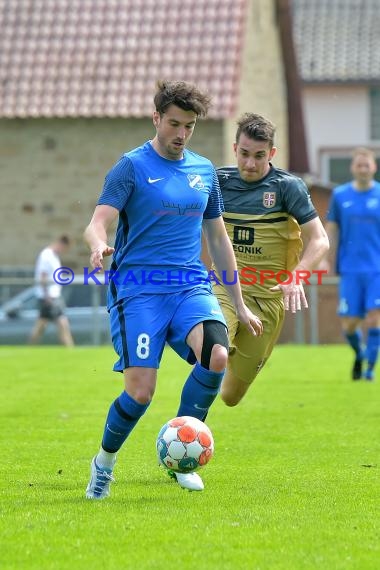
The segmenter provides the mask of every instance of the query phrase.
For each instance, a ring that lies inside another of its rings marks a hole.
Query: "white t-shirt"
[[[42,274],[47,274],[47,293],[50,298],[59,298],[61,294],[61,285],[58,285],[54,280],[53,275],[56,270],[61,267],[61,262],[59,256],[49,247],[42,250],[37,259],[35,267],[36,294],[38,298],[45,298],[45,293],[44,288],[40,285],[42,278]]]

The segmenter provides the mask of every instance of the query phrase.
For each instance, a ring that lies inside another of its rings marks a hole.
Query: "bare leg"
[[[60,340],[64,345],[69,347],[74,346],[74,343],[70,328],[69,322],[66,316],[62,315],[57,319],[56,323],[58,328],[58,332]]]
[[[234,374],[228,366],[221,386],[221,393],[220,391],[221,398],[226,405],[232,407],[237,405],[242,399],[248,390],[250,388],[251,384],[243,381]]]
[[[48,322],[47,320],[42,318],[38,318],[33,328],[29,338],[29,343],[31,344],[35,344],[38,342],[44,331]]]
[[[362,321],[363,320],[357,317],[341,317],[341,321],[342,329],[345,334],[350,334],[354,333],[357,328],[361,325]]]

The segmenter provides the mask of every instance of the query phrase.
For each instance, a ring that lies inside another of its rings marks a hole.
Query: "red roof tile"
[[[53,0],[0,0],[0,117],[143,117],[151,115],[156,80],[160,78],[190,81],[209,91],[213,98],[213,106],[208,116],[215,118],[226,118],[233,114],[238,92],[243,30],[248,0]]]

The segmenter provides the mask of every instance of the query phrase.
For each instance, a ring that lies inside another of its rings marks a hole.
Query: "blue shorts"
[[[198,323],[208,320],[217,320],[227,325],[216,297],[209,291],[203,287],[190,290],[164,294],[144,294],[123,299],[110,310],[111,335],[114,348],[119,357],[113,369],[120,372],[129,367],[137,366],[141,367],[158,368],[166,341],[183,359],[192,364],[196,362],[194,353],[186,343],[186,339],[189,333]]]
[[[354,273],[341,275],[339,289],[339,296],[338,315],[344,317],[353,317],[364,318],[369,310],[380,309],[380,273]]]

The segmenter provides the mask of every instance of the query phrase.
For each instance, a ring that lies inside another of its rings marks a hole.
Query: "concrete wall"
[[[68,233],[74,238],[75,244],[67,261],[75,270],[88,262],[88,252],[82,241],[82,233],[89,220],[102,186],[105,174],[122,153],[137,146],[154,135],[151,118],[143,119],[56,119],[0,120],[0,167],[2,173],[0,199],[2,222],[0,226],[0,237],[3,245],[0,257],[0,265],[32,265],[39,250],[59,234]],[[217,166],[234,162],[232,147],[236,126],[236,118],[246,111],[253,111],[268,117],[277,125],[276,143],[278,147],[275,163],[281,167],[287,167],[287,129],[286,96],[277,22],[273,0],[248,0],[248,14],[243,41],[243,56],[240,81],[236,86],[239,94],[236,112],[228,121],[199,121],[189,148],[210,158]]]
[[[130,150],[154,136],[151,119],[133,120],[112,120],[108,119],[78,120],[67,119],[49,120],[0,120],[0,159],[1,179],[0,208],[1,214],[0,237],[2,245],[0,257],[0,265],[32,265],[39,250],[59,234],[66,233],[73,237],[75,244],[66,260],[75,270],[89,263],[87,249],[82,240],[82,233],[90,218],[103,184],[105,174],[124,151]],[[190,146],[195,151],[207,156],[218,165],[224,162],[222,143],[222,123],[217,121],[199,121]]]
[[[275,160],[276,167],[287,168],[288,160],[287,112],[286,89],[278,26],[274,0],[248,0],[248,16],[245,25],[245,33],[243,42],[243,53],[238,103],[235,116],[225,122],[225,155],[230,163],[234,163],[234,156],[232,147],[236,130],[236,118],[246,112],[252,112],[260,114],[271,120],[277,127],[275,142],[278,150]]]
[[[319,177],[323,177],[322,164],[322,149],[335,149],[339,150],[361,146],[373,146],[373,141],[370,140],[370,112],[368,92],[367,86],[316,85],[303,87],[304,114],[305,126],[311,171]]]

